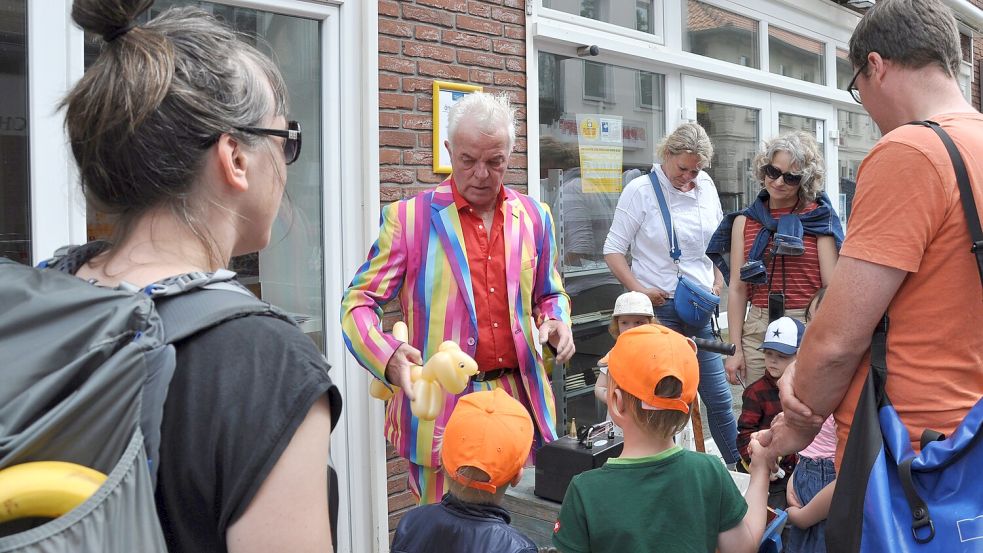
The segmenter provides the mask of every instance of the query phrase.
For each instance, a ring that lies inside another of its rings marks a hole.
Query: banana
[[[81,504],[95,492],[106,479],[106,475],[93,469],[73,463],[58,461],[41,461],[19,464],[0,470],[0,523],[22,518],[35,517],[56,518],[65,514]]]

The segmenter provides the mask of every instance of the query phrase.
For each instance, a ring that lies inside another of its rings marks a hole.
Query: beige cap
[[[629,315],[633,315],[654,316],[653,306],[650,298],[641,292],[630,291],[622,294],[617,298],[612,316]]]

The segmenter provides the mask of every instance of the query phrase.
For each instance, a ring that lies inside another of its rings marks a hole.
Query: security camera
[[[599,47],[596,45],[590,45],[588,46],[584,46],[578,47],[577,51],[577,55],[580,57],[595,56],[599,55],[600,51]]]

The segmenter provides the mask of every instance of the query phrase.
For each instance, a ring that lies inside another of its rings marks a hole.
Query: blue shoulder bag
[[[653,170],[649,176],[658,200],[669,243],[669,253],[676,267],[678,281],[673,300],[675,309],[678,316],[685,324],[697,327],[702,327],[708,324],[719,306],[720,298],[711,292],[706,290],[693,280],[683,275],[679,267],[681,252],[672,222],[667,200],[658,182],[658,178]]]
[[[979,400],[949,437],[926,428],[920,437],[921,453],[915,454],[911,448],[909,432],[885,393],[888,320],[886,314],[873,335],[871,346],[871,367],[856,409],[826,526],[826,541],[829,552],[931,552],[962,553],[983,551],[983,399]],[[975,254],[983,283],[983,235],[965,165],[951,138],[933,121],[911,123],[932,128],[945,144],[954,165],[961,198],[973,243],[970,251]]]

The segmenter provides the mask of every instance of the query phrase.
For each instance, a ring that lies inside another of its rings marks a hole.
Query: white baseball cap
[[[800,345],[805,326],[798,320],[786,316],[777,319],[768,325],[762,344],[758,349],[763,350],[769,349],[777,351],[784,354],[791,355],[796,354]]]
[[[651,298],[640,292],[631,291],[622,294],[617,298],[613,312],[613,316],[628,315],[639,315],[652,317],[654,314]]]

